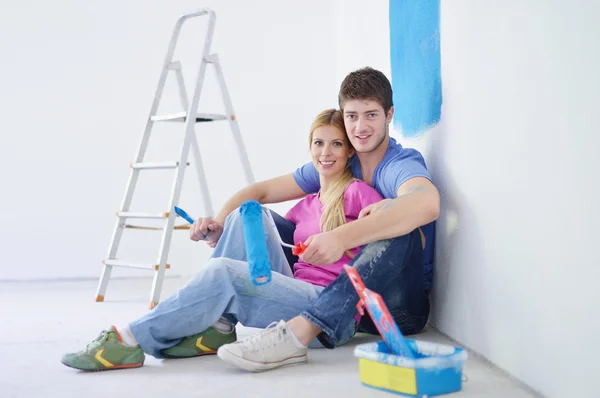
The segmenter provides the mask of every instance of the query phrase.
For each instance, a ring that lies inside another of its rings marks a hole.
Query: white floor
[[[170,397],[340,397],[391,397],[395,395],[365,387],[359,382],[358,363],[352,352],[356,344],[379,339],[375,336],[358,335],[346,346],[333,350],[310,350],[308,364],[257,374],[248,373],[232,367],[213,356],[180,360],[159,360],[148,356],[143,368],[96,373],[83,373],[63,366],[59,361],[63,353],[79,350],[111,324],[122,324],[145,313],[151,280],[112,280],[105,303],[94,303],[96,281],[29,283],[0,283],[0,398],[42,397]],[[482,397],[522,398],[535,396],[525,387],[470,353],[464,369],[467,378],[462,391],[448,396],[459,398]],[[431,327],[426,332],[412,338],[441,342],[449,342]],[[171,293],[184,283],[184,279],[167,279],[162,294]],[[243,336],[254,331],[240,327],[239,334]]]

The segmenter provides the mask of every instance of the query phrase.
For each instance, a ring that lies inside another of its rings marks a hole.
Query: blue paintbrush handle
[[[188,223],[193,224],[194,224],[194,219],[193,219],[182,209],[176,206],[175,205],[174,209],[176,213],[187,221]]]
[[[176,213],[188,222],[188,223],[193,225],[194,223],[194,219],[187,214],[184,210],[176,206],[174,206],[174,209]],[[202,237],[202,239],[206,238],[211,231],[209,229],[206,234]]]

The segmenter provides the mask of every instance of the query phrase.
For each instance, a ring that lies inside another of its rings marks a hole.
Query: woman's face
[[[313,163],[320,175],[329,177],[342,174],[346,166],[348,158],[352,156],[353,152],[353,148],[348,144],[346,133],[333,126],[329,125],[319,127],[314,130],[310,150]]]

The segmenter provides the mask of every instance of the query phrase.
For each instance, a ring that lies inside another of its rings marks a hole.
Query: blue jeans
[[[269,257],[273,273],[271,283],[257,287],[251,284],[244,242],[243,229],[240,213],[237,209],[227,217],[222,235],[211,258],[198,274],[185,286],[162,302],[144,316],[128,325],[143,350],[154,357],[162,358],[162,350],[177,344],[183,337],[202,332],[217,322],[222,316],[234,324],[240,322],[245,326],[263,328],[275,321],[292,319],[310,306],[317,299],[323,288],[294,278],[290,266],[277,237],[263,214],[263,220]],[[340,332],[340,344],[349,341],[356,332],[355,320],[351,319],[344,331]],[[313,347],[322,347],[320,340],[316,339],[309,345]],[[282,218],[274,215],[275,219],[281,223]]]
[[[429,299],[424,287],[424,273],[423,252],[420,233],[418,229],[407,235],[371,243],[365,246],[349,264],[357,270],[367,288],[381,295],[394,320],[404,335],[419,333],[427,323],[430,308]],[[324,289],[316,300],[301,315],[322,329],[323,333],[317,337],[326,348],[334,348],[342,343],[343,332],[353,320],[359,298],[346,273],[342,273],[338,278]],[[372,334],[379,334],[369,316],[365,314],[361,319],[358,330]]]
[[[421,237],[418,228],[411,233],[391,239],[374,242],[366,245],[349,264],[357,269],[367,288],[381,295],[394,320],[404,335],[418,334],[427,323],[430,309],[429,298],[425,288],[424,261]],[[349,324],[353,324],[358,296],[346,274],[342,274],[322,291],[319,296],[301,315],[324,331],[318,338],[325,347],[332,348],[345,342],[344,334]],[[280,234],[285,242],[292,242],[295,225],[282,217],[274,217]],[[369,315],[365,313],[358,326],[358,331],[376,335],[379,334]],[[285,253],[291,265],[297,261],[290,251]]]

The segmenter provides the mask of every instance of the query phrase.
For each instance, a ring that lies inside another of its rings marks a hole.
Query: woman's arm
[[[205,240],[210,247],[215,247],[222,233],[225,221],[229,214],[248,200],[255,200],[262,204],[274,203],[278,203],[301,198],[307,195],[296,182],[292,173],[282,176],[252,184],[239,191],[235,194],[227,201],[214,219],[207,217],[196,220],[190,230],[190,239],[194,241]]]
[[[247,200],[255,200],[262,204],[278,203],[301,198],[307,195],[305,194],[296,182],[291,173],[282,176],[252,184],[239,191],[230,198],[224,205],[215,218],[215,221],[223,225],[226,218],[232,211],[239,207]]]

